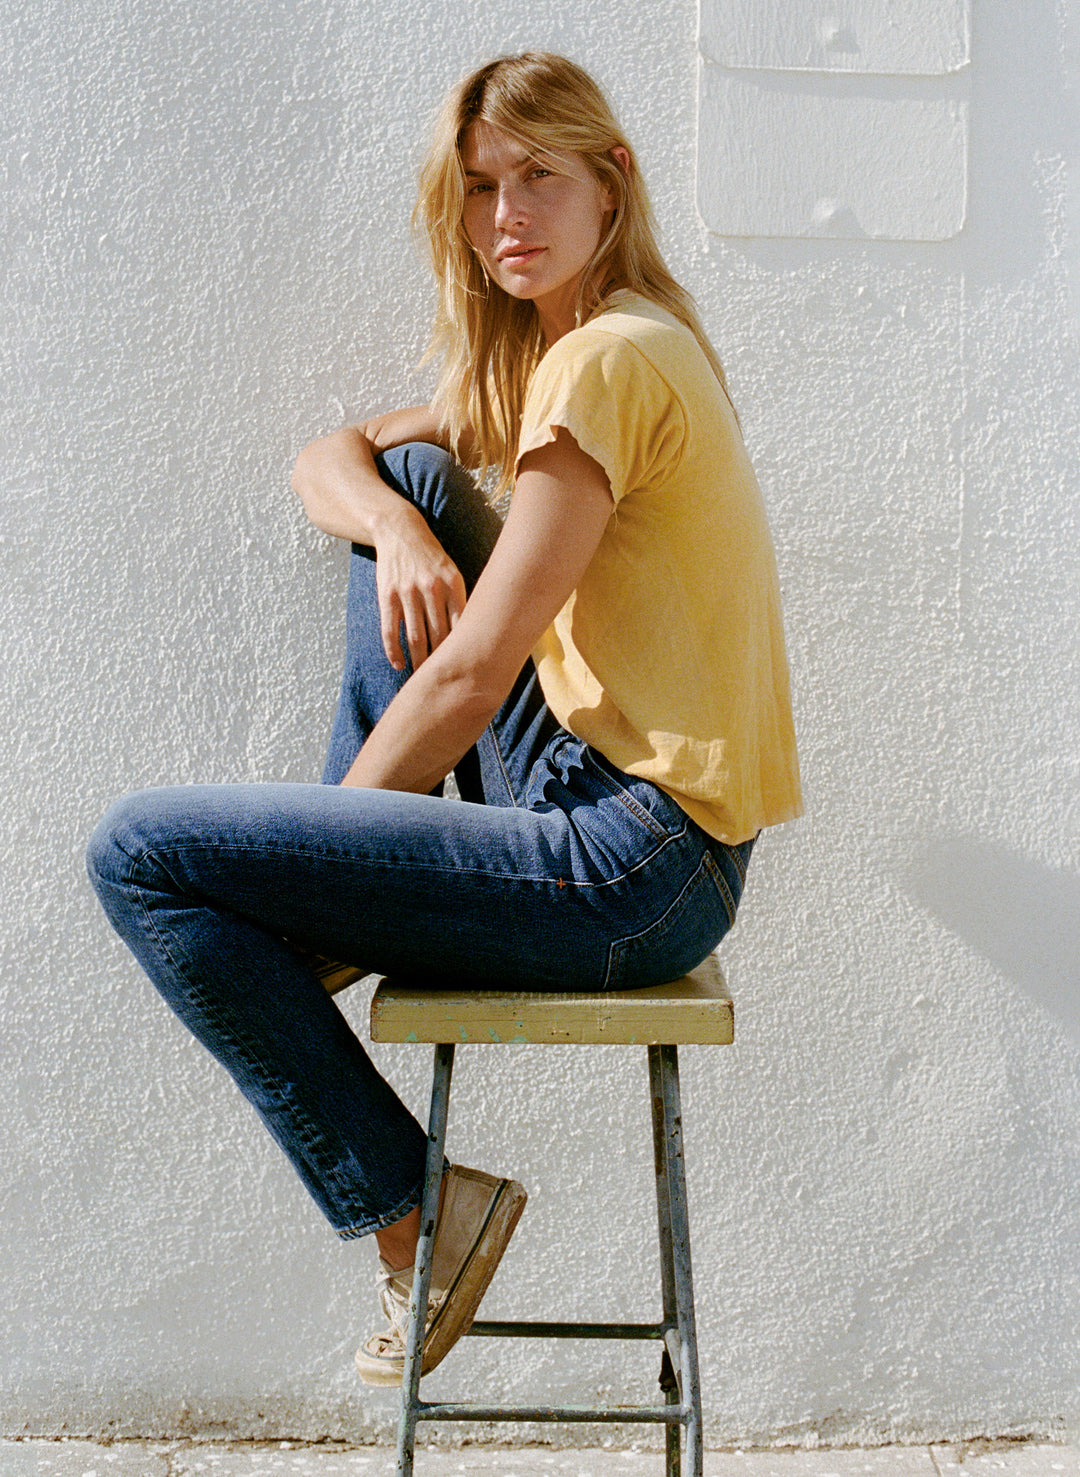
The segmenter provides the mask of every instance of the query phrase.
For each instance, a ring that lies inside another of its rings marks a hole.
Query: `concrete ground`
[[[0,1440],[0,1477],[393,1477],[396,1456],[386,1447],[351,1448],[336,1444],[151,1442],[121,1441],[106,1445],[82,1441]],[[1080,1477],[1080,1447],[1010,1442],[975,1441],[965,1446],[922,1446],[867,1449],[707,1452],[704,1477]],[[598,1449],[506,1448],[488,1446],[418,1450],[415,1477],[629,1477],[663,1477],[663,1456],[658,1452],[629,1452]]]

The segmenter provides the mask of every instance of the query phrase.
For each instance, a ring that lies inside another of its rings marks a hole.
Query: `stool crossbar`
[[[679,1044],[729,1044],[733,1038],[732,1003],[716,959],[711,958],[686,977],[657,987],[596,995],[569,992],[525,992],[494,989],[429,989],[388,979],[378,985],[371,1006],[371,1036],[373,1041],[429,1043],[435,1046],[425,1182],[407,1338],[399,1423],[396,1473],[412,1477],[416,1428],[419,1421],[657,1423],[665,1425],[666,1477],[682,1477],[680,1432],[684,1432],[687,1477],[703,1477],[702,1419],[685,1179],[677,1049]],[[455,1048],[461,1044],[616,1044],[644,1046],[648,1056],[661,1270],[661,1320],[638,1323],[585,1323],[476,1320],[468,1336],[654,1340],[661,1344],[660,1387],[664,1403],[637,1407],[503,1406],[472,1402],[426,1402],[420,1398],[421,1347],[430,1287],[432,1256]]]

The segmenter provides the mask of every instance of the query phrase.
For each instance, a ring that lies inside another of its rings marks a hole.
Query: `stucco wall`
[[[348,417],[421,398],[428,285],[407,235],[412,169],[429,109],[448,82],[486,55],[530,45],[562,49],[596,71],[640,145],[672,266],[697,297],[726,364],[771,511],[784,587],[808,805],[806,819],[761,841],[740,924],[722,951],[738,1005],[735,1048],[685,1054],[685,1091],[709,1437],[715,1441],[904,1439],[1057,1429],[1080,1420],[1080,1055],[1077,684],[1076,0],[981,0],[971,40],[966,224],[947,242],[719,238],[695,212],[695,14],[691,2],[387,6],[326,0],[166,4],[5,0],[0,37],[6,166],[3,523],[3,915],[0,921],[0,1261],[5,1315],[0,1403],[4,1430],[370,1435],[387,1429],[392,1400],[356,1384],[350,1352],[372,1321],[371,1247],[337,1243],[236,1094],[160,1005],[97,913],[81,870],[84,840],[109,799],[146,782],[313,778],[329,723],[346,555],[306,526],[286,483],[296,448]],[[533,1189],[532,1206],[487,1305],[490,1315],[650,1315],[654,1263],[643,1061],[617,1048],[581,1054],[523,1050],[460,1055],[452,1135],[455,1158],[515,1173]],[[431,1389],[638,1397],[655,1373],[640,1349],[465,1346]],[[403,1047],[376,1056],[417,1107],[428,1079],[427,1053]],[[344,1006],[362,1023],[363,987]]]

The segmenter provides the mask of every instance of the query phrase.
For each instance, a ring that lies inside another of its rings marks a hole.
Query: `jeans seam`
[[[425,861],[420,868],[414,860],[400,861],[390,858],[362,858],[348,853],[328,852],[315,852],[305,848],[291,848],[263,843],[253,847],[232,845],[225,847],[195,842],[176,847],[174,854],[193,852],[216,855],[228,852],[238,856],[250,854],[317,858],[324,861],[342,861],[352,867],[383,870],[387,868],[409,871],[422,870],[443,875],[464,875],[513,882],[556,887],[561,892],[566,889],[597,890],[621,884],[652,863],[666,847],[681,840],[684,832],[671,836],[663,833],[661,845],[616,876],[596,882],[569,877],[525,874],[514,871],[496,871],[488,869],[438,865]],[[149,849],[132,862],[136,865],[149,859],[169,872],[162,859],[156,851]]]
[[[720,867],[711,853],[706,852],[704,856],[704,863],[720,894],[729,918],[729,928],[734,925],[737,908],[733,895]]]
[[[712,875],[717,866],[711,856],[706,851],[701,862],[684,884],[661,917],[636,933],[613,941],[609,949],[608,967],[605,978],[605,988],[609,988],[617,963],[621,961],[628,947],[649,936],[653,940],[663,940],[674,928],[686,897],[707,872]],[[725,888],[721,898],[729,915],[729,929],[734,921],[734,914],[731,910],[729,899],[730,895]]]
[[[623,787],[618,784],[592,757],[588,745],[583,745],[583,752],[588,760],[594,773],[609,789],[614,796],[657,838],[663,840],[676,839],[686,833],[686,824],[677,832],[671,833],[664,829],[654,817]]]
[[[745,883],[747,868],[738,847],[727,843],[720,843],[725,847],[725,851],[731,859],[739,876],[741,885]]]
[[[511,802],[511,808],[520,808],[519,801],[511,783],[509,774],[502,753],[498,734],[493,723],[488,723],[487,730],[491,737],[491,741],[506,790]]]

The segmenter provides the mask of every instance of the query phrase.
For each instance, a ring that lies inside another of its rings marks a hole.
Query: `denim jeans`
[[[348,597],[345,671],[323,784],[190,785],[138,791],[111,808],[89,842],[90,879],[112,923],[170,1007],[228,1071],[262,1118],[338,1234],[349,1239],[394,1223],[420,1201],[427,1135],[379,1073],[310,968],[285,940],[382,974],[496,987],[602,990],[659,983],[699,964],[733,923],[752,843],[731,847],[710,839],[655,785],[626,775],[554,721],[529,662],[491,725],[456,770],[462,800],[338,785],[364,739],[408,674],[392,670],[381,647],[372,551],[353,546]],[[465,473],[436,447],[411,444],[379,458],[384,480],[421,509],[471,589],[498,534],[499,522]]]

